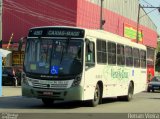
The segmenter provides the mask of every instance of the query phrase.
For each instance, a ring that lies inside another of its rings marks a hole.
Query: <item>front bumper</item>
[[[48,89],[34,88],[31,86],[30,86],[23,84],[22,87],[22,96],[30,97],[39,98],[52,98],[54,100],[59,100],[70,101],[79,100],[83,100],[83,88],[80,86],[72,87],[64,89]]]

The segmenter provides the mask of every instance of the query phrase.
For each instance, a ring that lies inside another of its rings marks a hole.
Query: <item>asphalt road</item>
[[[68,117],[64,115],[65,119],[70,118],[70,114],[73,117],[79,115],[83,118],[84,114],[88,117],[86,118],[92,118],[93,119],[97,117],[97,112],[99,116],[106,117],[106,113],[114,113],[118,116],[117,114],[124,113],[122,114],[137,113],[156,113],[160,114],[160,92],[150,93],[144,92],[134,95],[134,96],[133,100],[129,102],[121,101],[117,100],[116,98],[112,99],[105,99],[103,100],[103,104],[99,105],[96,107],[89,107],[84,103],[79,102],[61,103],[59,102],[49,107],[45,107],[41,101],[42,100],[37,99],[21,97],[21,91],[20,87],[16,88],[8,88],[7,91],[3,90],[3,94],[4,94],[0,99],[0,111],[2,114],[9,113],[15,113],[13,114],[21,113],[26,114],[30,113],[32,114],[36,114],[42,118],[44,113],[45,114],[50,115],[55,114],[58,116],[57,114],[63,115],[64,114],[69,113]],[[17,93],[11,93],[13,92],[11,91],[15,92]],[[80,114],[83,113],[83,115]]]

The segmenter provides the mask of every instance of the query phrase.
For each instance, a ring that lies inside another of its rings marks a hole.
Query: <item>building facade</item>
[[[2,2],[1,7],[1,23],[0,28],[1,32],[0,37],[2,40],[3,48],[6,49],[9,43],[9,49],[13,51],[12,55],[7,59],[13,59],[10,61],[10,65],[21,64],[21,61],[23,61],[23,52],[22,55],[17,52],[17,45],[20,38],[27,36],[28,30],[32,27],[41,26],[45,26],[62,25],[83,27],[91,29],[100,29],[100,14],[101,8],[100,6],[101,0],[32,0],[32,2],[28,0],[0,0]],[[105,21],[103,28],[103,30],[111,32],[119,35],[123,37],[127,37],[135,42],[137,42],[136,36],[137,26],[138,11],[139,1],[137,0],[103,0],[103,5],[102,16]],[[149,17],[146,14],[142,8],[139,13],[140,15],[138,31],[140,35],[140,40],[139,38],[138,43],[142,43],[148,47],[147,57],[148,61],[148,72],[152,72],[154,76],[154,57],[155,49],[157,45],[157,36],[156,27]],[[17,60],[20,58],[22,60]],[[14,54],[15,51],[15,56]]]

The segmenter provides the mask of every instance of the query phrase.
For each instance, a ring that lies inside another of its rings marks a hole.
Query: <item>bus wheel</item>
[[[51,106],[53,104],[54,100],[49,98],[42,98],[42,101],[45,106]]]
[[[147,91],[148,92],[150,92],[150,88],[148,86]]]
[[[100,101],[101,95],[101,93],[99,85],[97,83],[94,94],[94,100],[93,98],[90,102],[90,106],[94,107],[98,105]]]
[[[124,96],[124,98],[126,101],[130,101],[131,100],[133,96],[134,88],[133,83],[130,82],[128,90],[128,95]]]
[[[128,90],[128,94],[124,96],[118,96],[118,100],[123,101],[130,101],[131,100],[133,96],[134,88],[133,83],[130,83],[129,86]]]

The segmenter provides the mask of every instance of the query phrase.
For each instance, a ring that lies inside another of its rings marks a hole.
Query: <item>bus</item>
[[[50,105],[54,103],[54,101],[84,101],[94,107],[102,103],[102,98],[116,97],[128,101],[132,99],[133,95],[140,92],[145,90],[146,88],[147,71],[146,66],[146,46],[139,44],[133,42],[126,38],[101,30],[94,30],[82,28],[65,26],[43,26],[41,27],[35,27],[30,29],[26,41],[25,56],[23,65],[22,84],[22,96],[31,97],[41,99],[44,105]]]

